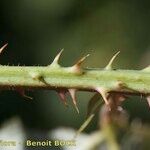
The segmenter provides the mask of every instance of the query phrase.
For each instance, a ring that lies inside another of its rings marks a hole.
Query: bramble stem
[[[76,72],[73,67],[63,67],[57,66],[53,65],[55,66],[46,66],[42,67],[36,66],[31,66],[27,67],[23,66],[0,66],[0,88],[3,89],[15,89],[19,88],[24,89],[57,89],[72,89],[92,91],[96,91],[96,88],[101,87],[106,89],[111,92],[121,92],[125,93],[138,94],[149,95],[150,93],[150,72],[134,70],[116,70],[94,69],[88,69],[86,68],[82,69],[82,73]]]

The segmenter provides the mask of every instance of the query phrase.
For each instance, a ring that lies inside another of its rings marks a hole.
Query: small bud
[[[115,59],[118,55],[120,52],[119,50],[111,59],[108,64],[105,68],[107,70],[112,70],[113,68],[112,67],[112,63],[113,63]]]
[[[36,80],[45,84],[47,84],[47,83],[41,73],[35,72],[30,72],[29,75],[33,78],[31,79]]]
[[[127,88],[127,86],[124,82],[120,81],[117,81],[116,85],[117,89],[120,89]]]
[[[75,94],[76,94],[76,89],[68,89],[69,92],[72,99],[72,101],[77,112],[78,114],[79,112],[79,108],[78,110],[77,102]]]
[[[121,90],[126,90],[130,91],[137,92],[136,90],[129,87],[130,86],[125,83],[121,81],[117,81],[116,85],[116,89]]]
[[[39,80],[43,77],[42,76],[40,73],[36,72],[30,72],[29,74],[32,78],[32,79],[37,80],[41,81]]]

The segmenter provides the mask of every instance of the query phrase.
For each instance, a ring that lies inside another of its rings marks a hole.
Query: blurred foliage
[[[87,0],[78,1],[76,0],[20,0],[15,0],[11,1],[5,0],[1,0],[0,3],[1,8],[0,13],[1,22],[0,25],[0,46],[7,42],[10,44],[1,56],[1,64],[19,65],[46,65],[50,64],[54,57],[61,48],[65,49],[63,56],[60,61],[62,65],[67,66],[71,65],[80,57],[85,54],[90,53],[91,55],[87,60],[84,66],[89,67],[104,67],[110,58],[116,51],[120,50],[121,54],[115,64],[115,68],[140,69],[148,65],[150,56],[150,32],[149,28],[150,24],[150,5],[149,1],[144,0],[142,1],[128,0],[124,1],[118,0],[110,0],[106,1],[94,0],[95,1]],[[77,128],[81,125],[86,115],[87,103],[92,95],[86,92],[79,92],[77,96],[79,104],[80,114],[78,116],[72,107],[66,109],[61,103],[55,92],[51,91],[39,91],[27,93],[35,98],[33,101],[24,100],[23,98],[13,91],[1,92],[0,111],[0,122],[1,122],[10,117],[16,115],[21,117],[26,127],[44,130],[54,128],[57,126],[70,126]],[[124,107],[131,112],[131,117],[139,117],[143,118],[143,122],[150,122],[148,107],[143,98],[141,103],[139,99],[131,101],[134,98],[130,98],[130,100],[126,102]],[[97,128],[96,122],[91,126],[90,130]]]

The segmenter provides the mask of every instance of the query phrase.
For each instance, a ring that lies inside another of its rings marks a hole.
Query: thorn
[[[74,65],[78,66],[82,66],[81,65],[87,57],[89,57],[90,54],[87,54],[87,55],[78,60],[76,64]]]
[[[72,99],[72,101],[77,112],[79,115],[79,110],[77,104],[77,102],[75,94],[77,90],[75,89],[68,89],[69,92]]]
[[[7,47],[8,43],[5,44],[5,45],[0,48],[0,52],[1,54],[3,50]]]
[[[64,50],[63,48],[56,56],[53,61],[51,65],[58,65],[59,61],[61,55]]]
[[[78,73],[82,73],[81,69],[81,65],[84,61],[90,54],[87,54],[87,55],[79,59],[76,63],[74,63],[76,64],[71,67],[74,72]]]
[[[66,94],[65,96],[66,92],[67,91],[61,90],[57,90],[57,92],[58,94],[65,106],[68,106],[66,99]]]
[[[119,50],[111,59],[108,64],[105,68],[107,70],[112,70],[112,63],[113,63],[115,59],[118,55],[120,52]]]
[[[96,91],[100,93],[105,102],[106,105],[109,105],[108,98],[107,100],[108,94],[108,90],[107,90],[103,88],[99,87],[95,89]]]
[[[150,65],[148,66],[141,71],[147,72],[150,72]]]
[[[17,92],[22,96],[25,98],[32,100],[33,98],[29,96],[26,95],[24,90],[22,89],[17,89]]]
[[[148,97],[146,98],[149,106],[150,108],[150,96],[146,96]]]

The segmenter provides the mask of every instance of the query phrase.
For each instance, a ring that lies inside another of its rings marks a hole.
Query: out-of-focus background
[[[8,42],[9,44],[5,51],[0,55],[0,63],[3,65],[49,65],[57,53],[63,48],[65,49],[60,61],[61,65],[66,66],[70,66],[82,56],[89,53],[91,54],[84,64],[84,67],[104,67],[115,52],[121,51],[120,56],[115,60],[114,67],[121,69],[141,69],[149,65],[150,51],[150,5],[149,1],[143,0],[144,1],[128,0],[124,1],[118,0],[79,0],[17,0],[10,1],[8,0],[0,0],[0,45],[2,46]],[[31,101],[23,99],[17,92],[11,91],[1,91],[0,96],[0,124],[6,120],[14,116],[20,117],[24,126],[30,130],[29,135],[33,132],[38,132],[43,133],[59,126],[63,126],[77,128],[82,124],[86,116],[87,102],[93,94],[86,92],[81,92],[77,93],[78,103],[80,111],[80,116],[76,112],[71,105],[67,110],[62,104],[56,92],[39,90],[39,91],[27,92],[27,94],[35,98]],[[148,106],[144,99],[136,98],[130,98],[125,102],[123,107],[130,113],[130,118],[141,118],[143,122],[150,123],[150,114]],[[86,131],[88,132],[97,129],[97,117]],[[68,101],[71,101],[70,97],[68,95]]]

